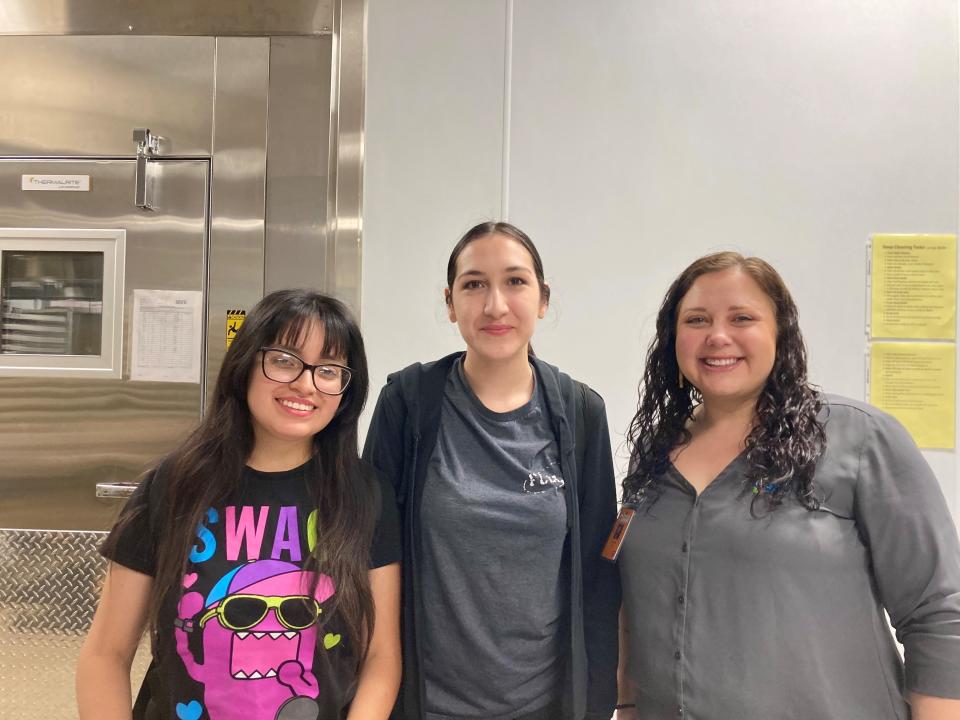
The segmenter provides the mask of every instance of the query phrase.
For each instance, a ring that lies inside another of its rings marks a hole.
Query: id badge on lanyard
[[[622,506],[618,516],[614,523],[601,554],[602,557],[609,561],[614,562],[618,557],[622,547],[631,523],[636,513],[636,509],[631,505]]]
[[[631,524],[638,510],[647,498],[647,492],[652,482],[648,479],[640,488],[627,496],[615,521],[601,553],[602,558],[615,563],[619,555]]]

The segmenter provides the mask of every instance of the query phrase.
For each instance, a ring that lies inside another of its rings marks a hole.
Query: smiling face
[[[470,352],[483,361],[507,361],[526,354],[537,320],[545,315],[547,304],[536,275],[531,254],[516,240],[501,234],[493,234],[471,241],[462,251],[457,259],[455,276],[451,287],[446,291],[449,320],[457,324]]]
[[[683,376],[701,392],[705,403],[755,401],[765,384],[774,364],[777,344],[776,312],[773,302],[754,280],[738,268],[704,274],[697,278],[681,301],[677,313],[676,357]]]
[[[247,393],[247,403],[251,416],[254,432],[254,454],[261,453],[267,448],[282,448],[287,454],[291,449],[298,450],[305,462],[312,453],[312,438],[327,426],[336,413],[343,395],[331,396],[316,390],[310,371],[305,371],[291,383],[277,382],[266,377],[262,370],[262,353],[258,353],[256,362],[251,371]],[[312,322],[305,327],[299,340],[278,341],[270,346],[288,350],[309,364],[333,363],[346,366],[344,358],[324,356],[324,331],[317,322]]]

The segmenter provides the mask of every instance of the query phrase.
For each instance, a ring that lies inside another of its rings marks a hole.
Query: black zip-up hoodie
[[[566,493],[568,530],[563,567],[569,572],[570,589],[569,648],[563,704],[563,720],[610,720],[616,700],[616,673],[618,658],[617,620],[620,603],[620,584],[616,567],[599,556],[616,514],[616,496],[612,458],[604,404],[599,395],[551,365],[530,356],[544,395],[559,449],[562,475],[572,492]],[[425,621],[419,587],[420,507],[427,466],[436,443],[447,376],[460,352],[428,364],[417,363],[389,376],[378,399],[362,455],[392,481],[402,513],[403,533],[403,682],[392,718],[420,720],[424,717],[422,663],[423,648],[418,644],[419,629]]]

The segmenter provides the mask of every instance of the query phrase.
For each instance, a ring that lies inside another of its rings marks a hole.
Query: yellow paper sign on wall
[[[227,311],[226,320],[226,347],[229,348],[245,319],[246,311],[241,309],[231,309]]]
[[[956,338],[957,266],[956,235],[905,235],[873,235],[872,243],[871,337],[888,339],[931,339],[952,340]]]
[[[870,371],[870,403],[897,418],[909,431],[920,448],[953,449],[955,444],[955,402],[956,348],[953,343],[878,342],[871,344]]]

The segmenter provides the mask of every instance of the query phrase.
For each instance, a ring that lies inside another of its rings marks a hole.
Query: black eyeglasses
[[[279,348],[264,347],[260,349],[262,353],[262,370],[265,377],[276,382],[291,383],[297,380],[304,371],[310,370],[315,388],[321,393],[334,396],[342,394],[347,388],[352,376],[352,370],[345,366],[329,363],[314,365],[309,364],[293,353]]]

